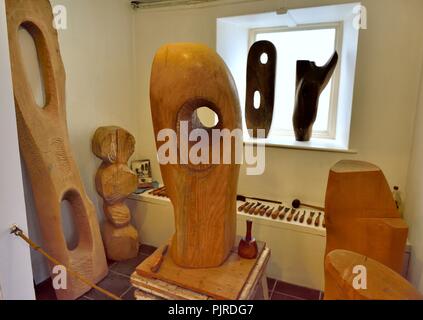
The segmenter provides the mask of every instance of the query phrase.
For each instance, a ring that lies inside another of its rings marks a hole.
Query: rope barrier
[[[23,233],[23,231],[15,225],[11,229],[11,233],[25,241],[31,248],[40,253],[45,257],[51,262],[56,265],[64,266],[68,273],[82,282],[94,289],[115,300],[122,300],[121,298],[110,292],[98,286],[71,268],[66,266],[50,255]]]

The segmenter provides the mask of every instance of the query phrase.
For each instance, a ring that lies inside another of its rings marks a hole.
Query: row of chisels
[[[246,202],[238,208],[238,212],[250,215],[260,216],[269,218],[275,220],[279,219],[288,222],[296,222],[301,224],[305,224],[310,226],[326,228],[324,213],[320,212],[312,212],[302,209],[296,209],[288,207],[281,205],[275,207],[270,205],[264,204],[260,202]]]

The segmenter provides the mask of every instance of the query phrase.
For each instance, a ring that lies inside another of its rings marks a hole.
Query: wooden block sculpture
[[[326,275],[335,285],[335,290],[331,292],[330,297],[337,300],[423,300],[423,296],[407,281],[400,275],[393,270],[382,264],[366,256],[346,250],[334,250],[327,255],[325,263],[325,271]]]
[[[60,53],[57,31],[52,26],[53,17],[51,5],[48,0],[6,0],[6,6],[14,91],[16,106],[20,147],[29,174],[44,245],[49,254],[94,282],[100,281],[107,275],[108,269],[96,213],[92,203],[87,196],[71,151],[67,130],[65,100],[65,72]],[[25,28],[34,39],[45,84],[46,104],[43,109],[37,106],[26,76],[18,36],[19,27]],[[68,250],[61,223],[61,202],[66,200],[70,203],[79,238],[78,246],[72,251]],[[71,278],[68,273],[67,290],[56,290],[57,299],[74,299],[88,291],[90,287],[76,279]]]
[[[307,141],[311,140],[313,127],[317,116],[319,99],[321,94],[329,82],[336,68],[338,60],[338,55],[336,51],[325,66],[320,67],[316,66],[315,62],[304,60],[297,61],[296,82],[296,98],[293,119],[293,125],[296,138],[297,141]]]
[[[258,41],[252,45],[248,55],[247,76],[246,101],[246,119],[247,127],[250,131],[250,136],[253,132],[253,137],[257,137],[257,129],[265,129],[265,138],[267,138],[272,124],[273,116],[275,93],[276,69],[277,52],[275,47],[270,41]],[[255,105],[255,94],[259,94],[260,100],[258,105]]]
[[[138,255],[139,245],[139,239],[137,230],[130,224],[131,218],[130,210],[124,202],[127,197],[137,189],[137,176],[129,168],[127,163],[134,151],[135,139],[130,133],[123,129],[118,127],[101,127],[96,131],[92,141],[92,147],[93,153],[103,161],[96,175],[96,187],[97,191],[104,200],[104,212],[107,219],[104,223],[102,229],[102,234],[107,256],[110,260],[119,261],[131,259]]]
[[[396,207],[391,191],[383,173],[378,167],[370,163],[355,161],[341,161],[330,170],[326,196],[325,211],[326,217],[327,241],[326,254],[337,249],[349,250],[364,255],[381,263],[392,269],[397,273],[401,273],[403,264],[403,258],[408,232],[408,228],[405,222],[401,219]],[[326,283],[325,298],[331,299],[336,287],[330,277],[326,276]]]
[[[178,266],[192,268],[217,267],[224,262],[235,244],[236,224],[236,196],[239,167],[233,160],[235,147],[231,149],[231,160],[229,164],[214,164],[211,160],[206,163],[194,164],[186,155],[193,147],[194,143],[185,141],[184,135],[180,129],[185,126],[190,134],[196,129],[202,129],[209,133],[208,145],[210,158],[216,151],[220,152],[220,163],[224,155],[222,147],[223,143],[213,145],[211,129],[241,130],[241,118],[239,102],[234,82],[230,72],[222,60],[214,51],[202,45],[185,43],[187,44],[170,44],[160,48],[155,57],[152,69],[150,94],[151,100],[151,110],[156,138],[163,128],[176,133],[178,142],[178,161],[173,163],[161,163],[161,170],[167,193],[174,207],[176,231],[169,249],[172,258]],[[219,123],[213,128],[204,127],[197,116],[196,110],[201,107],[207,107],[217,114]],[[157,139],[158,151],[171,141],[164,142]]]

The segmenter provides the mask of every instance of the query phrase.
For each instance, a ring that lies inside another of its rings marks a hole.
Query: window
[[[294,111],[296,86],[295,82],[296,76],[296,62],[299,60],[306,60],[315,61],[317,65],[324,65],[332,55],[335,50],[340,51],[339,31],[339,25],[326,26],[324,25],[317,25],[312,27],[300,28],[252,29],[250,36],[252,45],[255,41],[267,40],[273,43],[277,50],[277,69],[274,114],[274,120],[270,134],[272,136],[294,136],[292,125],[292,116]],[[337,105],[337,99],[335,94],[339,81],[338,73],[335,73],[330,82],[320,96],[317,118],[313,128],[313,137],[335,139],[335,124]]]
[[[358,3],[347,4],[310,8],[285,10],[242,16],[221,18],[217,19],[217,50],[226,62],[234,77],[238,90],[242,112],[245,108],[246,68],[249,48],[255,41],[266,40],[271,41],[277,49],[277,63],[275,101],[272,127],[268,138],[261,142],[269,146],[349,152],[349,144],[351,113],[359,30],[354,27],[354,14],[357,10]],[[318,65],[324,65],[331,57],[335,50],[339,53],[338,65],[328,85],[320,97],[317,118],[313,128],[313,136],[311,142],[296,142],[293,130],[292,118],[295,104],[296,78],[296,60],[308,60],[313,61]],[[245,121],[243,121],[245,132],[244,139],[246,143],[257,142],[247,134]]]

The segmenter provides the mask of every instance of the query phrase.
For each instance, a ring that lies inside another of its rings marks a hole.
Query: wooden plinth
[[[257,259],[249,260],[238,257],[236,246],[231,252],[230,256],[222,266],[216,268],[198,269],[192,269],[182,268],[176,265],[168,254],[164,259],[163,263],[158,273],[152,273],[150,269],[164,248],[160,248],[136,268],[136,272],[131,276],[131,283],[143,292],[154,296],[158,296],[167,299],[205,300],[209,299],[224,300],[245,300],[252,299],[257,287],[265,277],[265,272],[268,261],[270,257],[270,249],[266,247],[264,243],[258,242],[259,254]],[[267,292],[263,295],[266,299]],[[267,287],[263,290],[267,291]]]

